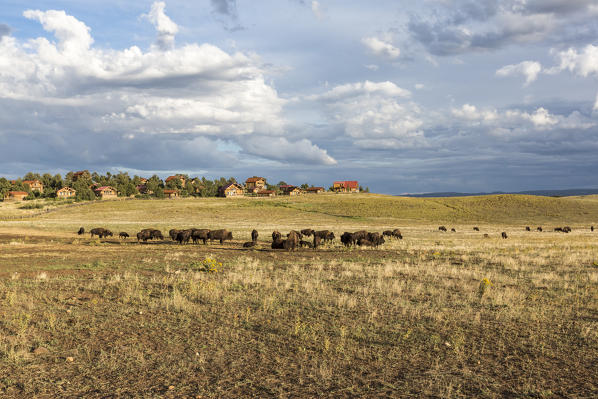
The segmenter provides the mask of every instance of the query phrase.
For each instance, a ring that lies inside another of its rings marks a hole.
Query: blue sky
[[[61,173],[81,169],[167,175],[178,171],[210,177],[263,175],[271,180],[329,186],[334,179],[354,179],[378,192],[480,191],[596,187],[598,132],[598,0],[453,0],[395,1],[300,0],[104,1],[15,1],[4,1],[0,11],[0,175],[15,177],[30,171]]]

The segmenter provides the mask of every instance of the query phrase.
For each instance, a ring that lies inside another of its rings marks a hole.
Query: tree
[[[90,188],[92,180],[88,179],[81,178],[76,181],[72,183],[72,188],[76,190],[75,200],[79,201],[90,200],[95,200],[96,196],[93,190]]]

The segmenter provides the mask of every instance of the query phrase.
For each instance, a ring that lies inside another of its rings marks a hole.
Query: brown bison
[[[285,247],[285,241],[287,240],[283,240],[279,238],[272,242],[271,247],[273,249],[284,249]]]
[[[451,228],[451,232],[455,232],[456,234],[456,229],[455,228]]]
[[[182,230],[175,229],[171,229],[170,231],[169,229],[169,234],[170,238],[174,241],[176,241],[176,238],[179,231],[181,231]]]
[[[78,235],[82,235],[86,232],[85,231],[84,227],[80,227],[80,228],[77,233]]]
[[[591,232],[595,231],[594,230],[594,228],[593,224],[590,228]]]
[[[208,235],[210,231],[209,229],[191,229],[191,238],[193,242],[194,243],[198,243],[199,240],[203,240],[202,241],[205,246],[207,243]]]
[[[225,229],[221,229],[217,230],[213,230],[208,233],[208,237],[210,241],[217,240],[219,240],[220,244],[224,244],[222,243],[227,240],[232,240],[233,238],[232,232],[229,231]]]
[[[526,225],[525,230],[529,232],[530,230],[531,232],[531,229],[528,225],[527,227]]]
[[[508,237],[506,232],[502,232],[501,235],[501,236],[503,239],[507,239]]]
[[[126,239],[129,237],[129,234],[125,232],[120,232],[119,234],[119,238]]]
[[[438,230],[440,231],[447,232],[447,228],[444,226],[439,226]]]
[[[485,238],[489,238],[489,234],[486,233],[482,236]]]
[[[316,232],[312,229],[303,229],[300,231],[303,236],[311,236]]]
[[[480,231],[479,228],[480,227],[475,226],[477,227],[473,227],[474,232],[475,231],[479,231],[478,232]]]
[[[316,249],[321,245],[321,242],[322,240],[318,235],[314,234],[313,237],[313,248]]]
[[[302,247],[313,248],[313,244],[311,242],[302,240],[299,242],[299,246]]]
[[[186,244],[189,242],[192,236],[192,232],[191,228],[186,230],[180,230],[177,234],[176,240],[180,245]]]
[[[348,247],[352,245],[355,245],[354,233],[346,232],[345,232],[341,235],[340,239],[344,246]]]
[[[258,231],[254,229],[251,233],[251,237],[253,242],[256,242],[258,238]]]
[[[564,226],[566,227],[563,227],[562,231],[565,233],[569,233],[573,230],[568,226]]]
[[[292,231],[288,233],[287,238],[284,242],[284,248],[288,251],[292,251],[296,249],[299,245],[300,241],[300,237],[301,238],[299,233],[295,231]]]
[[[537,231],[540,232],[544,231],[543,230],[543,229],[540,225],[538,228],[537,226]]]
[[[276,230],[272,232],[272,240],[275,241],[283,239],[282,238],[282,234],[278,231]]]
[[[253,247],[256,245],[256,241],[248,241],[250,242],[245,242],[243,245],[244,248],[248,248]]]
[[[113,233],[109,230],[102,228],[95,228],[91,230],[90,229],[90,234],[93,239],[94,234],[95,235],[96,235],[100,238],[104,238],[109,236],[113,236]]]

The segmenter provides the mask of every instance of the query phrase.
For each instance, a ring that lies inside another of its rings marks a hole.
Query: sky
[[[0,176],[15,178],[29,172],[60,173],[81,169],[165,176],[177,172],[210,178],[264,176],[271,182],[307,183],[329,187],[334,180],[356,180],[376,192],[391,194],[448,191],[471,192],[598,187],[598,0],[376,0],[226,0],[166,1],[3,0],[0,9]]]

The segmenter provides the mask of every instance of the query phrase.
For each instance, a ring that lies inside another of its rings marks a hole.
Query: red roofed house
[[[22,191],[8,191],[4,196],[4,201],[23,201],[25,197],[26,197],[30,194],[29,193]]]
[[[91,180],[91,175],[88,170],[84,170],[82,171],[78,171],[74,173],[73,174],[72,180],[75,181],[76,181],[81,178]]]
[[[77,191],[70,187],[64,187],[58,190],[57,190],[56,194],[57,198],[62,199],[70,198],[75,196]]]
[[[245,183],[245,187],[248,192],[252,193],[256,193],[261,190],[264,190],[266,186],[266,179],[262,177],[253,176],[253,177],[248,178]]]
[[[326,190],[322,187],[310,187],[305,190],[307,193],[314,194],[324,193],[325,191]]]
[[[231,197],[239,197],[244,195],[244,192],[243,187],[238,184],[233,182],[220,187],[218,191],[219,191],[219,196],[224,197],[230,198]]]
[[[22,182],[30,187],[31,191],[36,191],[42,193],[43,191],[43,184],[38,180],[26,180]]]
[[[359,192],[359,186],[358,181],[335,181],[333,184],[333,190],[336,192]]]
[[[285,195],[294,196],[302,193],[302,191],[300,187],[289,185],[284,185],[280,186],[280,188],[284,196]]]
[[[165,179],[165,183],[167,183],[173,180],[177,180],[177,179],[181,181],[182,186],[186,186],[185,185],[186,180],[184,176],[180,175],[172,175],[174,176],[170,176]]]
[[[117,197],[117,190],[114,188],[110,186],[103,186],[94,189],[95,194],[101,198],[102,200],[109,199],[116,199]]]
[[[165,189],[164,191],[163,189],[164,195],[168,198],[178,198],[180,194],[179,195],[179,190],[175,190]]]

